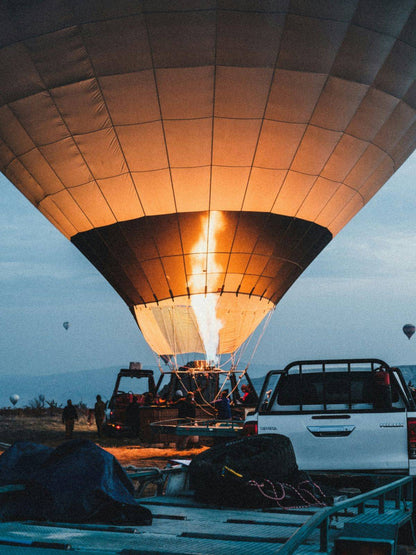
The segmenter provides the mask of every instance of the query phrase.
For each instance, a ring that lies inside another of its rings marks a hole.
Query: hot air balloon
[[[64,330],[68,330],[69,326],[69,322],[63,322],[63,327],[66,329]]]
[[[33,204],[92,262],[126,302],[151,348],[158,354],[205,353],[207,357],[235,352],[265,318],[310,263],[410,155],[416,144],[416,86],[415,15],[412,4],[404,0],[393,2],[326,2],[242,3],[237,0],[225,2],[89,2],[74,0],[70,3],[24,0],[4,4],[0,17],[0,169]]]
[[[405,324],[402,329],[404,334],[408,337],[409,341],[411,338],[416,330],[415,326],[411,324]]]
[[[19,395],[15,394],[14,394],[12,395],[11,395],[9,399],[13,406],[15,406],[19,400],[20,399]]]

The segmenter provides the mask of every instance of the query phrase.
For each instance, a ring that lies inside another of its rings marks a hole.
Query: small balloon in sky
[[[20,399],[19,395],[15,394],[14,394],[12,395],[11,395],[9,399],[10,399],[10,402],[14,405],[12,406],[16,405],[16,404],[19,400]]]
[[[405,324],[402,329],[404,334],[407,336],[409,340],[415,332],[416,330],[415,326],[411,324]]]
[[[69,322],[65,322],[64,321],[63,326],[67,331],[69,327]]]

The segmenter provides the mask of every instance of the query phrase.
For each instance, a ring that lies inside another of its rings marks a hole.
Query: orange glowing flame
[[[218,293],[209,292],[192,294],[192,291],[198,291],[217,290],[220,286],[222,266],[215,259],[216,245],[217,241],[216,236],[223,226],[223,217],[221,212],[210,212],[201,223],[202,230],[198,240],[192,248],[192,276],[189,281],[191,293],[191,304],[197,320],[200,336],[205,348],[206,357],[208,361],[216,361],[219,341],[219,334],[223,324],[217,316],[217,304],[219,297]]]

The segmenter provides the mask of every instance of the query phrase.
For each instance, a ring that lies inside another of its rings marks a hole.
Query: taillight
[[[242,434],[244,436],[258,435],[258,425],[257,421],[247,421],[249,422],[245,422],[243,427]]]
[[[408,418],[407,420],[408,442],[408,454],[410,459],[416,459],[416,418]]]

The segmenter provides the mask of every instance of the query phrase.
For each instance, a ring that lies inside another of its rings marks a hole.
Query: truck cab
[[[174,401],[178,400],[178,391],[182,397],[188,392],[193,392],[195,397],[197,420],[215,420],[216,414],[214,401],[221,391],[228,391],[233,404],[233,417],[242,421],[248,411],[253,409],[258,399],[255,389],[246,371],[241,372],[235,369],[224,370],[211,366],[205,361],[189,361],[185,366],[174,368],[168,372],[161,372],[156,383],[153,370],[144,370],[140,362],[131,362],[128,369],[121,369],[117,376],[113,392],[107,407],[104,430],[107,435],[139,436],[141,440],[147,443],[168,443],[176,440],[176,434],[165,430],[175,428],[178,418],[178,409]],[[246,402],[240,395],[240,389],[246,387],[251,396]],[[136,406],[132,415],[131,409],[133,402]],[[139,423],[139,431],[134,427]]]
[[[324,470],[383,471],[416,474],[416,407],[411,392],[398,368],[393,368],[380,359],[350,359],[345,360],[296,361],[290,364],[286,368],[269,372],[265,379],[256,410],[246,418],[244,429],[245,434],[279,433],[288,436],[292,441],[299,468],[305,470]]]
[[[117,376],[113,392],[106,411],[105,430],[108,435],[130,433],[131,431],[127,418],[127,409],[134,399],[140,406],[144,405],[149,394],[153,397],[156,395],[157,387],[155,383],[153,370],[143,370],[140,363],[130,363],[129,368],[120,370]]]

